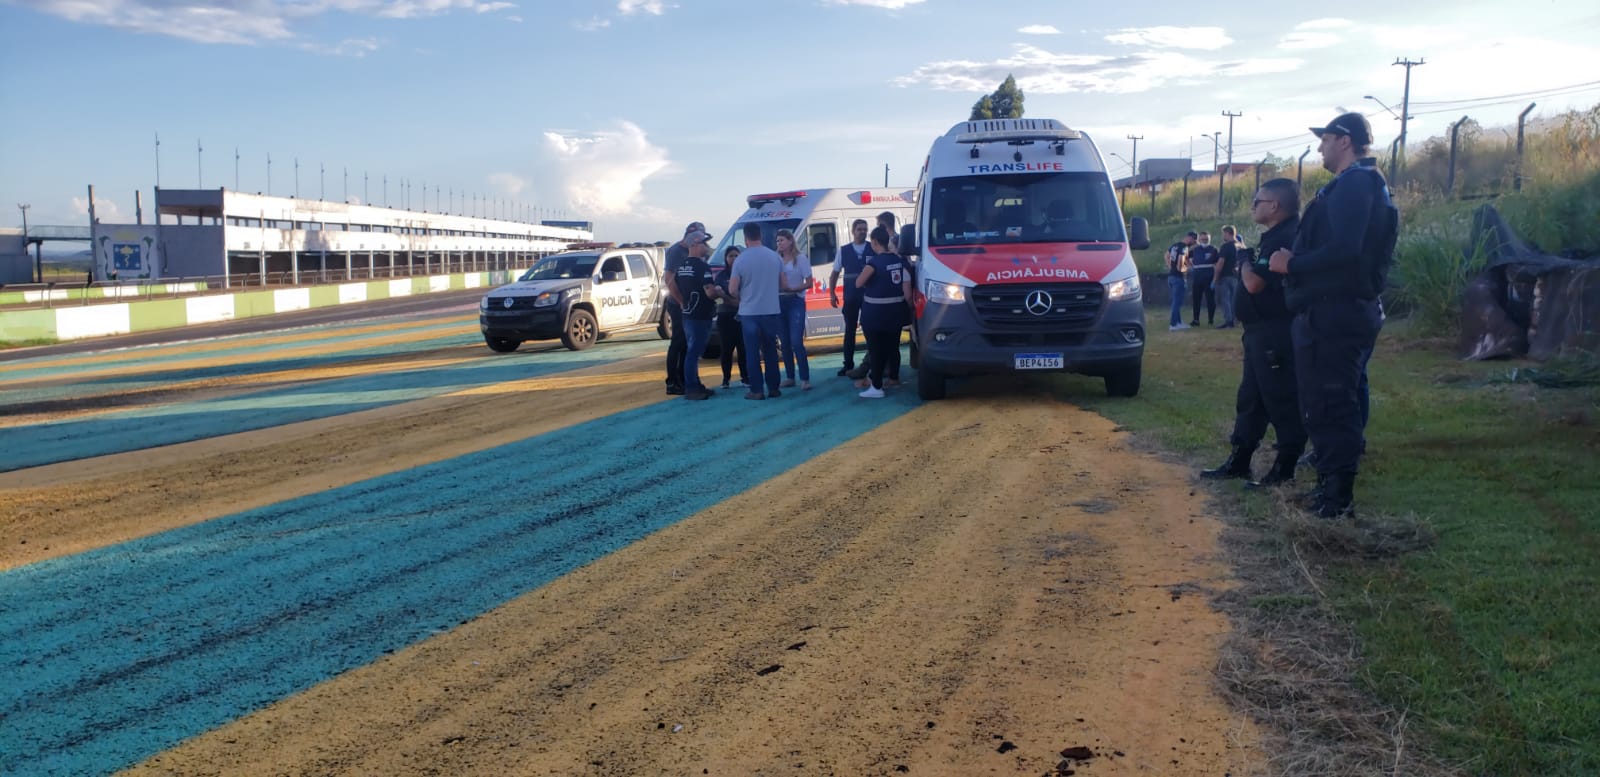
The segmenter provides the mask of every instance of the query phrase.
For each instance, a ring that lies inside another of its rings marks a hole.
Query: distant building
[[[157,189],[155,223],[117,224],[91,223],[96,280],[226,277],[225,285],[305,282],[459,272],[475,269],[504,269],[525,266],[538,257],[563,250],[569,243],[593,240],[590,222],[533,223],[235,192],[224,189]]]

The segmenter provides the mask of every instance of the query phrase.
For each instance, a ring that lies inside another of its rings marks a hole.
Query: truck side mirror
[[[1149,248],[1150,244],[1148,222],[1144,217],[1135,217],[1131,221],[1129,245],[1131,249],[1140,250]]]
[[[905,258],[920,254],[920,247],[916,245],[917,231],[915,223],[908,223],[901,226],[898,238],[898,253]]]

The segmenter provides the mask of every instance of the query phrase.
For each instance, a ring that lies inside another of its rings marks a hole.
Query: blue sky
[[[13,203],[31,203],[30,223],[84,223],[85,186],[93,183],[102,219],[132,219],[134,191],[156,185],[154,136],[160,133],[162,186],[234,186],[234,148],[239,149],[239,189],[265,192],[270,153],[273,194],[291,194],[297,157],[300,195],[343,199],[348,169],[350,198],[382,203],[381,176],[389,176],[389,203],[399,205],[399,180],[411,180],[413,204],[434,192],[496,197],[594,220],[602,240],[674,239],[688,220],[704,220],[718,233],[739,214],[747,193],[809,187],[882,185],[912,185],[931,139],[965,117],[973,102],[1013,72],[1026,93],[1027,115],[1056,118],[1092,134],[1118,175],[1140,134],[1139,157],[1190,155],[1210,167],[1213,131],[1228,131],[1223,109],[1245,113],[1234,124],[1235,161],[1297,154],[1311,142],[1306,126],[1323,123],[1344,107],[1371,113],[1380,145],[1394,139],[1399,127],[1368,93],[1398,110],[1404,70],[1391,64],[1398,56],[1428,60],[1413,71],[1413,143],[1437,133],[1465,113],[1487,126],[1508,123],[1531,100],[1539,116],[1600,101],[1600,7],[1573,1],[1292,4],[1090,3],[1055,0],[678,0],[0,0],[0,98],[7,114],[0,133],[0,225],[21,223]]]

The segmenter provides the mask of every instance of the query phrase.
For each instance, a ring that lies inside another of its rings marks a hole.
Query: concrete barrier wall
[[[203,281],[196,282],[111,285],[87,287],[77,286],[67,288],[45,289],[31,289],[16,291],[0,290],[0,305],[8,305],[40,302],[47,299],[54,301],[71,301],[115,299],[133,300],[142,297],[150,297],[183,293],[201,292],[207,290],[207,283]]]
[[[454,290],[490,288],[510,282],[522,269],[415,277],[286,289],[246,291],[180,298],[93,304],[47,309],[0,311],[0,343],[30,343],[59,341],[172,328],[337,305]]]

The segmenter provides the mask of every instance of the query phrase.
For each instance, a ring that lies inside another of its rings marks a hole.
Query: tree
[[[1014,77],[1008,74],[1004,82],[992,93],[984,96],[974,104],[969,120],[1020,118],[1024,115],[1024,95],[1021,89],[1017,87]]]

